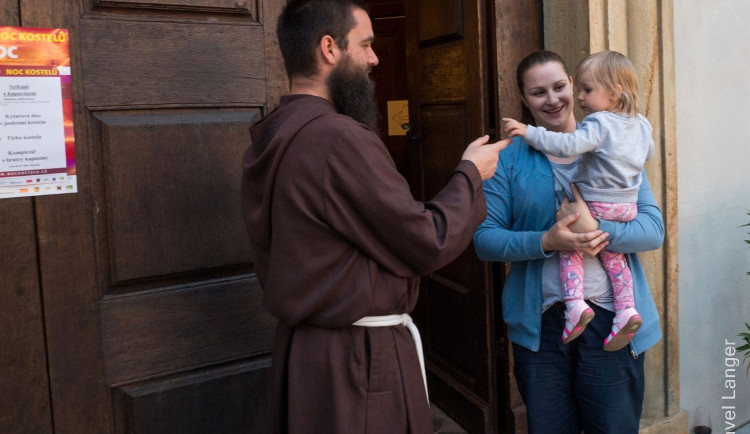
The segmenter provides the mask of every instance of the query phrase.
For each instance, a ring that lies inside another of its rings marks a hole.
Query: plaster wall
[[[674,0],[674,33],[679,229],[679,292],[680,406],[691,412],[691,428],[696,407],[705,406],[710,410],[714,433],[730,432],[731,424],[739,426],[750,420],[750,382],[743,366],[732,367],[738,355],[728,356],[740,342],[737,335],[750,319],[750,255],[745,239],[750,239],[750,228],[738,227],[750,221],[746,213],[750,210],[750,132],[747,107],[750,100],[750,2],[743,0]]]

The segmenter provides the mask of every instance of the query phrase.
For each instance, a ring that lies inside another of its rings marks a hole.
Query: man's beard
[[[338,112],[350,117],[372,129],[378,135],[378,112],[374,93],[375,85],[369,77],[365,68],[361,68],[354,64],[349,55],[345,55],[331,72],[328,78],[328,89],[332,100]]]

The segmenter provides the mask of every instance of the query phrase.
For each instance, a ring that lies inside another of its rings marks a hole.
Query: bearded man
[[[372,48],[374,35],[365,3],[360,0],[290,0],[279,19],[277,35],[292,89],[273,112],[251,129],[252,143],[243,160],[242,198],[245,221],[255,257],[255,271],[264,292],[264,306],[278,321],[272,351],[271,408],[274,433],[433,433],[418,334],[409,316],[417,301],[419,277],[446,265],[464,250],[487,213],[481,182],[494,174],[498,153],[509,141],[487,144],[487,135],[470,143],[445,188],[429,202],[416,201],[376,132],[377,111],[369,72],[379,61]]]

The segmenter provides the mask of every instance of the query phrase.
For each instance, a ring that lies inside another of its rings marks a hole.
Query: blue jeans
[[[561,337],[564,325],[565,304],[557,302],[542,315],[541,345],[537,353],[513,343],[514,359],[514,371],[519,390],[527,409],[529,434],[580,434],[582,429],[585,434],[597,433],[616,434],[637,433],[642,408],[644,391],[644,353],[635,358],[631,355],[629,346],[614,352],[603,352],[603,341],[610,331],[614,313],[590,303],[596,315],[580,336],[569,344],[563,344]]]

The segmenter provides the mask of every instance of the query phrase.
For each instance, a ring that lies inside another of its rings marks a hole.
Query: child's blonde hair
[[[619,52],[611,51],[601,51],[591,55],[579,63],[574,73],[574,80],[577,84],[581,75],[585,72],[590,72],[592,77],[598,84],[603,86],[613,93],[617,93],[617,84],[622,88],[619,100],[618,110],[626,113],[630,116],[635,116],[638,111],[638,91],[637,76],[634,67],[628,58]]]

